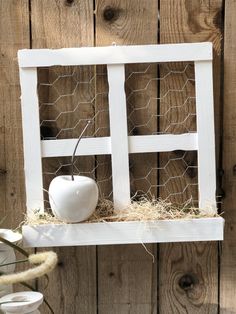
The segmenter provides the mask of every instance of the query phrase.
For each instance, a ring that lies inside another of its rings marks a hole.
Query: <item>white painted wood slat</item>
[[[111,143],[112,175],[113,199],[114,209],[121,209],[126,207],[130,202],[130,180],[129,176],[128,137],[127,122],[126,101],[126,97],[124,88],[125,76],[125,69],[124,64],[120,65],[107,65],[107,70],[109,89],[109,117],[110,125]]]
[[[137,221],[131,222],[118,222],[96,223],[64,224],[59,225],[51,224],[47,225],[23,226],[24,241],[24,245],[28,247],[34,247],[36,243],[38,247],[64,246],[91,245],[123,244],[138,243],[152,243],[156,242],[161,243],[165,242],[214,241],[223,240],[224,219],[220,217],[215,218],[204,218],[184,220],[166,220],[141,222]]]
[[[216,176],[215,153],[215,144],[214,121],[213,87],[212,62],[210,61],[199,61],[195,63],[196,98],[197,125],[198,141],[198,178],[199,200],[199,207],[202,208],[212,206],[216,208]]]
[[[129,139],[129,153],[134,153],[157,152],[167,152],[177,150],[189,151],[198,149],[197,133],[190,133],[188,134],[180,134],[176,135],[172,134],[152,135],[130,136]]]
[[[155,45],[121,46],[95,47],[72,48],[52,49],[26,49],[18,51],[18,58],[20,67],[35,67],[54,66],[59,65],[64,66],[77,65],[110,64],[118,64],[154,62],[173,62],[184,61],[207,60],[212,60],[212,43],[208,42],[203,43],[192,43]]]
[[[20,79],[22,96],[21,97],[21,102],[23,126],[24,161],[24,162],[26,193],[27,211],[29,212],[36,209],[43,213],[44,209],[43,185],[42,180],[42,171],[40,141],[40,133],[39,112],[38,105],[37,82],[37,68],[30,68],[28,69],[20,69]]]
[[[76,152],[76,156],[80,156],[99,155],[111,154],[111,144],[110,137],[99,137],[97,138],[82,138]],[[43,158],[50,157],[71,156],[73,152],[78,139],[60,139],[58,140],[45,140],[41,141],[41,150]]]
[[[190,133],[188,134],[184,134],[174,135],[168,134],[164,135],[132,136],[128,136],[128,149],[129,153],[159,152],[171,151],[179,149],[180,150],[190,151],[198,149],[198,139],[197,133]],[[96,155],[100,155],[111,154],[111,141],[110,137],[100,137],[96,138],[82,138],[76,153],[77,156]],[[45,140],[41,141],[41,145],[42,157],[48,157],[71,156],[77,141],[77,139],[60,139],[58,140]]]

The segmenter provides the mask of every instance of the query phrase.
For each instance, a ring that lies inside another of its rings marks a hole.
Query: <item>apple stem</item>
[[[71,178],[73,182],[74,180],[74,160],[75,156],[79,143],[83,136],[86,130],[91,123],[91,120],[88,120],[86,125],[82,131],[75,146],[74,151],[72,155],[71,162]]]

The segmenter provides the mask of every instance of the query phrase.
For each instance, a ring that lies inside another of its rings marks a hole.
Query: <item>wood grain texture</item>
[[[45,296],[52,307],[55,313],[65,314],[69,313],[73,314],[78,313],[96,313],[97,306],[96,303],[96,262],[95,247],[84,246],[79,248],[77,247],[54,248],[54,251],[58,254],[59,262],[57,267],[49,276],[49,283],[47,286],[47,281],[41,278],[38,285],[39,289]],[[44,303],[41,307],[41,313],[45,314],[50,313]]]
[[[189,244],[182,244],[160,245],[160,313],[217,313],[218,306],[217,301],[217,277],[216,258],[213,258],[216,254],[215,246],[205,242],[201,243],[195,243]]]
[[[218,268],[217,261],[218,255],[216,243],[197,243],[193,244],[176,244],[160,245],[160,266],[159,270],[160,278],[160,313],[217,313],[218,293]],[[215,100],[216,122],[219,123],[220,93],[220,62],[221,36],[222,23],[221,19],[222,9],[222,1],[184,1],[160,1],[160,43],[192,42],[207,41],[212,41],[214,44],[214,66]],[[190,161],[194,162],[194,156],[190,156]],[[178,171],[178,164],[173,171]]]
[[[144,249],[141,245],[120,245],[118,246],[98,247],[98,313],[105,314],[113,312],[118,314],[133,313],[157,313],[157,260],[152,264],[152,258]],[[157,42],[157,1],[149,1],[148,6],[146,1],[142,0],[135,1],[117,0],[100,0],[95,2],[96,22],[96,46],[101,46],[110,45],[113,41],[117,44],[151,44]],[[147,245],[148,250],[156,257],[157,245]],[[140,167],[142,160],[137,160],[137,169]],[[139,84],[136,80],[136,86]],[[105,190],[110,187],[104,187]]]
[[[7,216],[4,226],[13,228],[17,226],[23,218],[23,213],[25,209],[25,197],[23,167],[22,136],[20,101],[20,96],[19,79],[17,59],[17,49],[29,48],[30,43],[29,38],[28,9],[28,1],[6,1],[2,0],[0,4],[1,25],[0,42],[1,59],[0,64],[0,88],[1,96],[0,100],[1,120],[1,131],[0,135],[1,149],[0,157],[1,155],[0,168],[4,171],[0,177],[1,217]]]
[[[93,46],[94,41],[93,22],[93,2],[88,0],[84,1],[76,0],[72,1],[62,0],[40,1],[42,0],[31,0],[32,22],[32,48],[59,48],[87,46]]]
[[[223,203],[224,216],[226,221],[225,234],[225,238],[223,245],[221,259],[220,286],[220,314],[231,314],[236,313],[236,301],[235,297],[236,293],[236,270],[235,266],[236,256],[236,214],[235,210],[236,202],[236,177],[235,172],[236,150],[236,126],[235,119],[236,111],[235,107],[236,91],[235,87],[236,79],[236,57],[235,53],[236,49],[235,34],[236,21],[235,17],[236,11],[236,1],[226,1],[225,6],[224,55],[224,115],[223,160],[224,177],[223,182],[223,187],[226,192],[226,196]]]
[[[95,3],[96,25],[96,46],[105,46],[114,43],[123,45],[127,44],[152,44],[157,43],[157,1],[150,0],[148,3],[144,0],[131,1],[121,0],[97,0]]]
[[[27,0],[12,0],[8,1],[2,0],[0,3],[0,96],[0,184],[0,200],[1,204],[0,211],[0,221],[5,218],[0,228],[17,228],[24,218],[24,213],[26,208],[23,162],[23,153],[22,130],[21,117],[19,75],[18,71],[17,54],[18,49],[30,48],[29,9]],[[23,270],[26,265],[18,265],[17,270]],[[14,289],[22,291],[22,286],[16,285]],[[23,257],[17,254],[17,258]]]
[[[94,41],[93,22],[93,1],[89,0],[85,1],[80,0],[72,1],[59,1],[57,0],[47,1],[31,0],[32,43],[32,48],[50,48],[88,46],[93,46]],[[87,247],[75,248],[72,247],[56,250],[59,256],[59,266],[50,278],[49,286],[45,290],[43,283],[39,282],[39,288],[45,295],[56,313],[96,313],[96,247],[85,248]],[[70,87],[70,82],[66,82],[65,87]],[[48,313],[44,306],[43,313]],[[46,98],[51,95],[46,93]]]
[[[139,313],[157,313],[157,278],[156,249],[156,245],[147,245],[148,250],[154,254],[155,259],[155,263],[152,262],[152,258],[144,249],[141,244],[139,245],[120,245],[114,246],[98,247],[98,312],[104,314],[109,313],[113,313],[121,314],[130,313],[134,314]]]

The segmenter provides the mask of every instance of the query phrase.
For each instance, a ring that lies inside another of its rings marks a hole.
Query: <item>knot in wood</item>
[[[73,4],[74,0],[65,0],[65,5],[67,6],[71,6]]]
[[[236,173],[236,165],[234,165],[233,168],[233,174],[235,177]]]
[[[103,16],[103,17],[105,21],[114,22],[119,16],[119,9],[112,7],[108,6],[104,9]]]
[[[64,262],[62,261],[58,261],[57,266],[60,267],[64,267]]]
[[[198,280],[196,276],[192,274],[186,274],[182,276],[179,280],[179,284],[180,288],[184,290],[185,291],[192,290],[194,287],[198,282]]]
[[[5,169],[0,169],[0,175],[5,175],[7,172]]]

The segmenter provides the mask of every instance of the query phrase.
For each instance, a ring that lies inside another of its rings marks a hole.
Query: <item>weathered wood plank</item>
[[[231,314],[236,313],[236,301],[235,297],[236,293],[236,270],[235,266],[236,254],[236,199],[236,179],[235,172],[236,150],[236,125],[235,121],[236,109],[235,107],[236,93],[235,85],[236,81],[236,50],[235,33],[236,21],[235,17],[236,13],[236,0],[232,1],[225,1],[225,18],[224,41],[224,110],[223,114],[224,118],[223,127],[223,166],[224,172],[223,183],[223,187],[226,192],[226,196],[223,203],[224,216],[226,221],[225,234],[225,239],[223,243],[221,258],[220,285],[220,314]]]
[[[84,246],[82,247],[76,247],[54,248],[54,251],[58,254],[59,262],[58,267],[50,274],[49,283],[46,289],[47,281],[42,277],[38,282],[38,288],[45,296],[52,307],[55,313],[61,314],[68,313],[96,313],[97,306],[96,305],[96,270],[95,263],[96,265],[95,247]],[[41,307],[41,313],[46,314],[50,313],[44,303]]]
[[[19,77],[17,59],[17,49],[28,48],[30,44],[29,37],[29,30],[28,17],[29,9],[27,0],[15,1],[10,1],[0,1],[0,30],[0,47],[1,52],[0,67],[0,86],[1,134],[0,138],[1,144],[1,165],[0,167],[3,171],[0,176],[1,184],[0,188],[1,212],[1,217],[7,216],[4,227],[14,228],[22,221],[25,208],[25,197],[23,167],[22,138],[21,116],[20,105],[20,98]]]
[[[80,0],[72,1],[55,1],[57,0],[47,1],[31,0],[32,44],[32,48],[55,48],[85,46],[93,46],[94,41],[93,18],[93,0],[84,1]],[[75,248],[71,247],[57,250],[60,260],[58,269],[51,276],[48,288],[44,289],[43,283],[39,281],[39,288],[45,295],[56,313],[96,313],[97,304],[96,303],[96,247],[85,248],[87,247]],[[58,87],[59,91],[63,86],[66,94],[71,87],[72,83],[69,78],[66,82],[59,82]],[[55,97],[46,90],[44,94],[45,99]],[[65,103],[64,111],[70,108],[72,100]],[[57,127],[62,128],[67,121],[59,121]],[[47,118],[48,112],[40,112]],[[86,97],[87,90],[81,95]],[[45,307],[42,313],[48,313]],[[71,69],[65,69],[70,73]],[[67,117],[69,120],[73,117]]]
[[[160,313],[217,313],[218,309],[217,294],[217,279],[216,258],[214,258],[216,251],[215,246],[205,242],[201,243],[196,243],[189,244],[176,244],[160,246],[160,301]],[[164,263],[166,267],[162,267]]]
[[[121,314],[130,313],[157,313],[157,260],[152,264],[152,258],[144,249],[141,245],[122,245],[118,246],[98,247],[98,312],[104,314],[112,313],[112,312]],[[157,42],[157,1],[152,0],[148,3],[144,0],[133,1],[119,0],[103,0],[101,1],[95,1],[96,13],[96,46],[102,46],[111,45],[114,41],[117,45],[122,44],[151,44]],[[148,250],[156,257],[156,245],[147,245]],[[143,161],[136,159],[137,170]],[[140,84],[137,79],[132,85],[138,87]],[[153,161],[153,157],[148,157],[147,162]],[[149,92],[154,92],[156,97],[156,89]],[[128,71],[133,71],[129,65]],[[152,74],[147,73],[147,78]],[[128,109],[128,115],[131,110]],[[100,119],[99,123],[103,123]]]
[[[156,291],[157,287],[156,276],[156,262],[152,264],[152,258],[147,253],[141,245],[121,245],[117,246],[98,247],[98,312],[103,314],[115,312],[116,314],[130,313],[134,314],[139,313],[156,313]],[[147,245],[148,249],[153,252],[156,245]]]
[[[0,0],[0,96],[0,188],[0,220],[5,217],[6,218],[3,222],[0,228],[15,228],[21,223],[24,218],[24,213],[26,208],[25,203],[25,187],[24,182],[23,159],[22,127],[21,120],[20,95],[19,76],[17,58],[17,53],[18,49],[25,49],[30,47],[30,42],[29,11],[28,0],[8,0],[10,1]],[[22,291],[22,285],[16,285],[14,289]],[[25,268],[25,265],[18,265],[17,270]]]
[[[160,275],[160,313],[217,313],[218,284],[217,243],[199,243],[189,244],[176,244],[160,245],[160,267],[159,271]],[[221,33],[222,23],[221,19],[222,9],[222,1],[190,1],[160,1],[160,43],[192,42],[209,41],[213,41],[215,50],[214,71],[216,120],[218,123],[220,92],[219,86],[220,82],[220,63]],[[176,166],[170,169],[174,176],[180,165],[177,162]],[[194,156],[189,155],[191,164],[195,163]],[[181,102],[181,98],[176,97],[175,101]],[[172,189],[179,188],[173,184]],[[179,83],[173,79],[179,87]],[[187,182],[191,182],[191,177]],[[179,184],[183,184],[180,179]],[[190,126],[193,126],[192,121]]]

